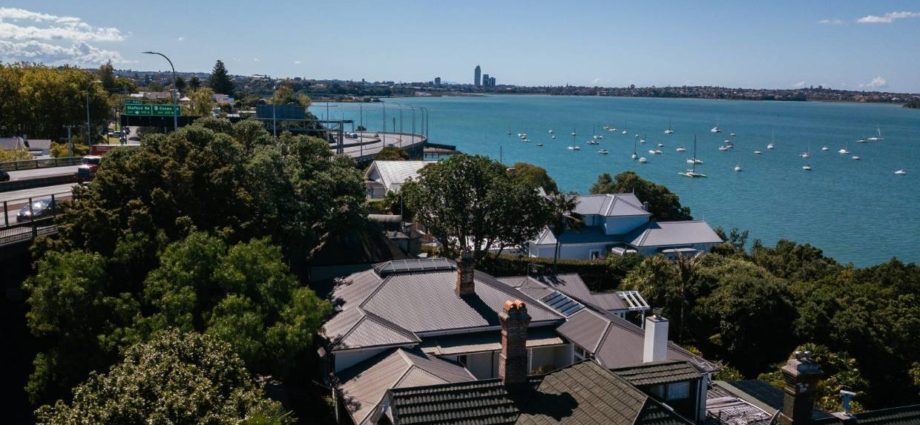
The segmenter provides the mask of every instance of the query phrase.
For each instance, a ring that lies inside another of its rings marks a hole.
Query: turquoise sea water
[[[402,131],[412,131],[410,106],[429,108],[431,142],[455,145],[464,152],[502,158],[506,164],[522,161],[544,166],[563,190],[585,193],[601,172],[617,173],[629,169],[676,192],[696,217],[715,226],[750,230],[750,240],[757,238],[771,245],[781,238],[811,243],[839,261],[864,266],[879,263],[895,256],[908,261],[920,262],[920,112],[891,105],[803,102],[776,102],[592,97],[512,96],[388,99],[386,103],[387,131],[392,131],[394,117],[399,127],[398,103],[403,105]],[[330,104],[329,118],[362,119],[370,130],[382,128],[382,105]],[[694,135],[699,139],[697,157],[705,162],[696,169],[709,177],[693,180],[679,175],[691,155]],[[638,154],[649,159],[644,165],[631,160],[636,132],[648,141],[638,146]],[[856,140],[875,135],[876,126],[880,126],[885,140],[860,144]],[[726,152],[717,150],[733,131],[735,150]],[[810,148],[812,172],[801,170],[805,161],[799,155]],[[593,130],[603,137],[598,146],[585,145]],[[310,110],[322,118],[326,117],[326,104],[319,103]],[[569,151],[573,128],[582,151]],[[862,159],[857,161],[836,152],[844,146]],[[517,137],[518,132],[528,132],[530,143],[522,143]],[[775,149],[767,150],[772,130],[775,134]],[[724,132],[715,135],[709,131],[716,123]],[[617,133],[602,130],[604,124],[616,126]],[[670,119],[674,135],[664,135]],[[679,144],[689,149],[684,154],[674,151]],[[895,176],[894,170],[904,168],[907,176]],[[662,155],[649,154],[660,143]],[[610,151],[605,157],[596,153],[600,147]],[[548,130],[554,129],[557,139],[551,140]],[[736,163],[743,167],[743,172],[733,172]],[[422,115],[416,111],[416,130]],[[619,133],[625,126],[628,135]]]

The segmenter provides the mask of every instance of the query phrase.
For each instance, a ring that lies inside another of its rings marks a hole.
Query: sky
[[[920,1],[733,1],[493,0],[281,1],[245,2],[202,0],[128,2],[103,0],[0,0],[0,62],[24,61],[94,67],[110,59],[118,69],[169,70],[163,58],[139,53],[152,49],[168,55],[180,72],[209,72],[217,59],[223,60],[231,74],[378,81],[429,81],[439,75],[444,82],[471,83],[476,64],[501,83],[524,85],[580,85],[619,86],[711,85],[752,88],[790,88],[821,85],[838,89],[877,90],[920,93]]]

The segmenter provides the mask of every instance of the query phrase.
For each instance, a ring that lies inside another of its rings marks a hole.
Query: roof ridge
[[[525,297],[529,304],[537,306],[543,310],[545,310],[561,319],[565,319],[565,316],[562,315],[550,308],[543,307],[539,300],[535,299],[524,293],[501,282],[496,278],[487,273],[477,270],[474,272],[474,281],[478,276],[485,275],[488,279],[484,280],[480,279],[480,282],[488,286],[516,299]]]
[[[417,342],[420,342],[421,340],[416,334],[372,312],[367,311],[362,308],[360,311],[365,314],[365,318],[369,318],[374,321],[382,325],[395,332],[400,333],[412,339]]]

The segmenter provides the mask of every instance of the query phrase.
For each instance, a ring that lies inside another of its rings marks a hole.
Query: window
[[[689,397],[690,389],[690,382],[684,381],[685,382],[680,382],[669,384],[667,390],[667,399],[668,401],[685,399]]]
[[[464,366],[468,366],[467,365],[468,358],[467,360],[467,355],[459,355],[457,358],[458,363],[459,363]]]

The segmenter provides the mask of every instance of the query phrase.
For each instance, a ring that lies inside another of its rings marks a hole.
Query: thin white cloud
[[[252,58],[253,62],[260,62],[262,61],[258,58],[253,58],[253,60]]]
[[[806,86],[806,82],[804,81],[800,81],[793,84],[792,87],[798,89],[804,88]]]
[[[847,23],[845,20],[839,19],[822,19],[818,21],[818,24],[827,25],[844,25]]]
[[[177,39],[177,41],[181,42],[185,40],[185,36],[179,36]]]
[[[300,60],[297,60],[293,61],[293,64],[298,65],[302,63]]]
[[[886,79],[880,76],[874,78],[869,82],[864,84],[860,84],[860,87],[872,89],[880,89],[888,87],[888,84]]]
[[[897,12],[890,12],[880,16],[872,15],[867,15],[856,20],[857,23],[868,24],[889,24],[899,19],[920,18],[920,12],[902,11]]]
[[[89,24],[77,17],[52,15],[18,8],[0,7],[0,60],[7,62],[16,62],[20,61],[37,62],[59,65],[67,64],[90,65],[107,62],[122,63],[126,62],[117,51],[98,47],[90,43],[100,42],[104,43],[121,42],[126,36],[116,27],[97,27]]]

